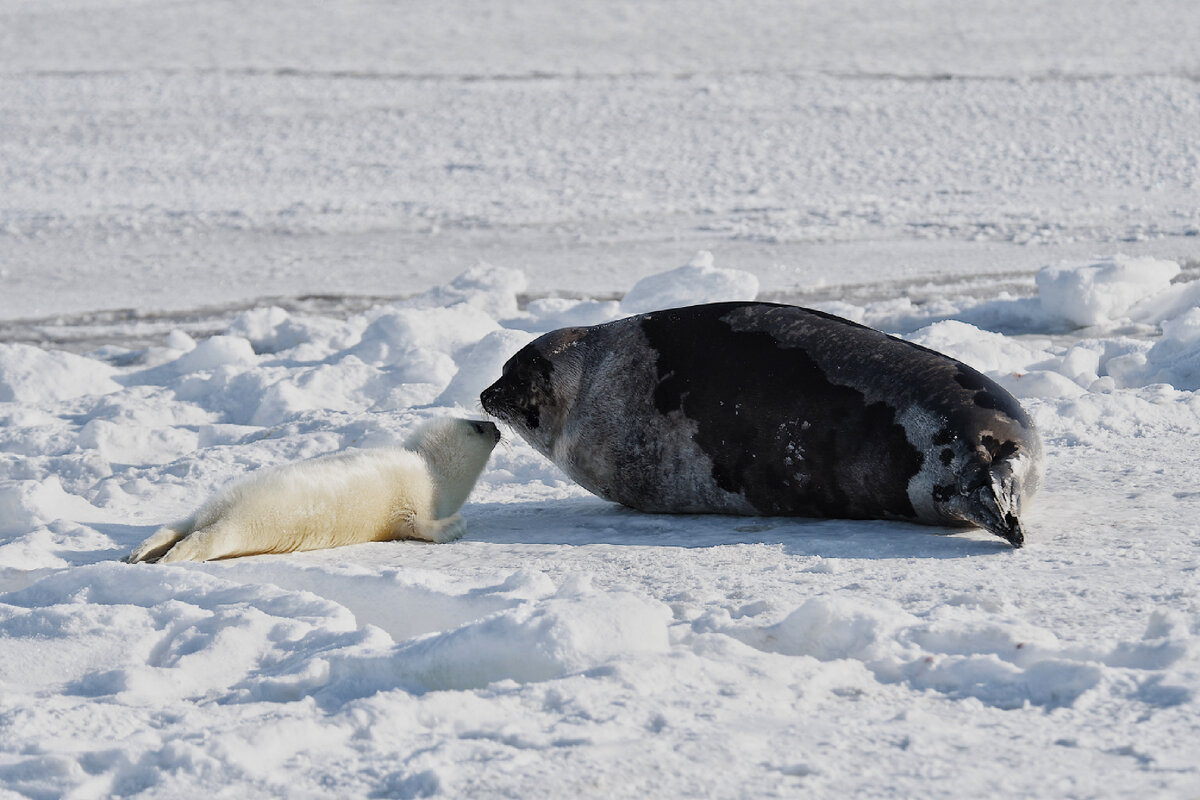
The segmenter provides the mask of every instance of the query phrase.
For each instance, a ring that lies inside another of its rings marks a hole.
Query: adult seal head
[[[893,519],[940,525],[979,525],[1019,547],[1025,541],[1019,513],[1038,488],[1042,473],[1042,446],[1031,420],[1012,395],[975,369],[939,353],[820,311],[767,303],[719,303],[652,312],[601,325],[558,329],[530,343],[504,365],[502,377],[480,395],[485,410],[507,423],[581,485],[599,496],[648,513],[703,513]]]

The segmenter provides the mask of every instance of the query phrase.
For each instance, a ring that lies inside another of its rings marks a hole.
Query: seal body
[[[459,537],[463,530],[458,511],[468,496],[500,436],[494,422],[448,419],[435,421],[418,430],[404,446],[344,452],[258,472],[221,490],[186,520],[163,527],[132,552],[125,561],[201,561],[254,554],[295,552],[366,542],[408,538],[442,542]]]
[[[485,410],[507,423],[581,485],[600,496],[646,512],[742,514],[894,519],[942,525],[980,525],[1020,547],[1025,537],[1019,519],[1022,506],[1036,491],[1042,474],[1042,447],[1031,420],[1012,395],[977,370],[941,354],[823,312],[791,306],[763,303],[718,303],[652,312],[601,325],[555,330],[529,344],[506,363],[501,377],[480,395]]]

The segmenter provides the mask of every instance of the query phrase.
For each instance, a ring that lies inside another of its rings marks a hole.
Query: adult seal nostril
[[[894,519],[941,525],[980,525],[1019,547],[1025,540],[1019,514],[1042,480],[1042,445],[1031,420],[1012,395],[976,370],[942,354],[819,311],[767,303],[724,303],[657,311],[597,326],[559,329],[536,339],[508,361],[499,380],[481,394],[484,409],[507,423],[584,487],[603,497],[647,512],[712,513]]]

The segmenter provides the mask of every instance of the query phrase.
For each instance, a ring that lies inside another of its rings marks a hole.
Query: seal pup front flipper
[[[193,532],[195,528],[195,521],[193,516],[181,521],[160,527],[155,533],[136,548],[123,560],[127,563],[156,562],[179,542]]]

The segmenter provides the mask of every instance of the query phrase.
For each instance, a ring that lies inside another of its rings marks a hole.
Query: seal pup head
[[[433,420],[419,427],[409,436],[404,445],[405,449],[415,452],[422,458],[434,480],[434,519],[443,519],[452,515],[463,505],[483,470],[492,451],[501,438],[497,427],[493,422],[450,418]]]
[[[578,346],[588,333],[589,328],[575,327],[553,331],[542,336],[522,349],[505,363],[501,377],[481,393],[480,397],[484,410],[516,429],[520,435],[540,452],[553,460],[554,444],[579,391],[584,369],[584,349]]]

